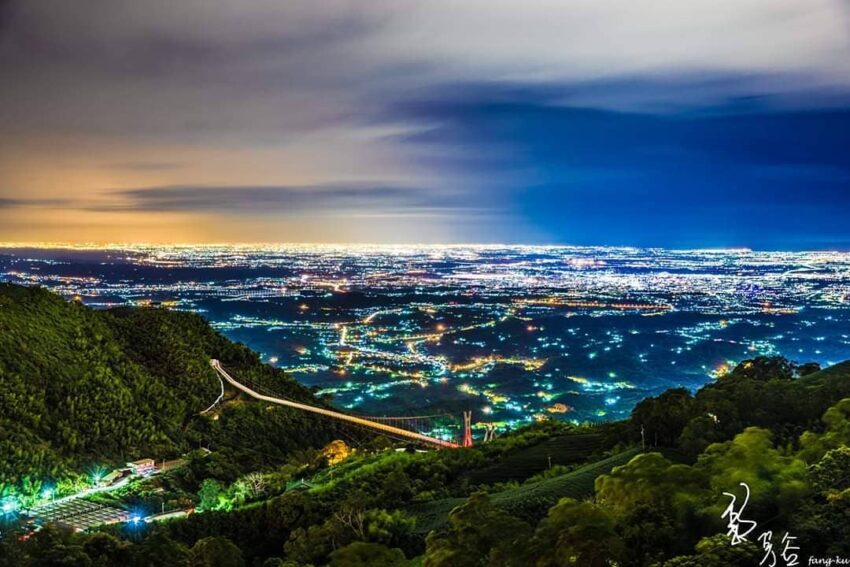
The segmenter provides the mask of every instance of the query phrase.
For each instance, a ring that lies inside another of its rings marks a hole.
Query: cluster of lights
[[[16,512],[20,509],[20,503],[18,499],[13,496],[9,496],[0,501],[0,512],[5,515],[12,514]]]
[[[567,409],[583,416],[627,411],[641,376],[620,364],[627,355],[645,375],[665,373],[663,377],[718,375],[739,359],[787,352],[792,343],[800,357],[825,358],[838,349],[850,347],[850,337],[833,333],[850,314],[850,253],[764,253],[745,250],[645,250],[633,248],[503,246],[235,246],[118,246],[106,251],[107,258],[144,267],[237,269],[255,276],[217,281],[123,281],[99,274],[84,276],[61,273],[62,263],[41,257],[13,256],[0,265],[0,279],[47,286],[96,306],[118,303],[161,305],[203,312],[208,301],[273,302],[287,314],[261,316],[238,314],[238,308],[211,322],[223,332],[266,330],[287,346],[266,354],[265,360],[321,387],[323,392],[340,394],[342,404],[355,409],[397,395],[418,395],[406,389],[445,385],[486,404],[495,418],[520,422]],[[819,344],[795,344],[802,336],[793,327],[771,328],[781,318],[797,320]],[[346,307],[328,299],[348,295],[353,290],[364,291],[377,300]],[[507,365],[512,375],[527,377],[527,389],[508,389],[496,379]],[[615,328],[601,329],[590,321],[611,317]],[[589,397],[598,408],[579,403],[571,407],[576,396]],[[659,315],[650,326],[634,320]],[[281,272],[280,277],[261,271],[270,268]]]

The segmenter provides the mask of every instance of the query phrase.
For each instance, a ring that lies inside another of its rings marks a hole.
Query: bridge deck
[[[210,360],[211,365],[229,384],[252,397],[261,400],[329,417],[363,426],[389,434],[399,436],[442,448],[458,448],[458,444],[453,442],[435,438],[382,423],[319,407],[261,394],[237,381],[226,371],[222,367],[218,360]]]

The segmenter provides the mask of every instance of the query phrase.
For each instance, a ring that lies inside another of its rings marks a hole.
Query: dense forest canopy
[[[0,484],[15,485],[32,478],[59,481],[96,467],[110,467],[143,457],[168,459],[201,447],[215,450],[217,458],[237,468],[255,468],[281,462],[293,451],[324,444],[334,437],[331,424],[283,407],[261,413],[257,404],[231,404],[213,420],[198,415],[219,396],[220,383],[208,361],[215,357],[244,376],[273,384],[276,390],[293,399],[319,403],[306,388],[273,368],[261,364],[257,355],[242,345],[232,343],[214,331],[200,315],[154,308],[93,310],[42,289],[0,283]]]

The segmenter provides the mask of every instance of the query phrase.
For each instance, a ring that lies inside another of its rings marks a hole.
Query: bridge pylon
[[[463,411],[464,429],[462,445],[464,447],[470,447],[473,445],[471,431],[471,427],[472,411]]]

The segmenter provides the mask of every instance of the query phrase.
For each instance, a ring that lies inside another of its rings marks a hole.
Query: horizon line
[[[729,247],[720,246],[693,247],[640,246],[616,244],[539,244],[517,243],[387,243],[365,242],[360,243],[322,242],[275,242],[269,241],[247,242],[175,242],[167,243],[145,242],[111,242],[97,241],[81,242],[55,241],[0,241],[0,249],[22,249],[26,248],[41,249],[98,250],[124,250],[136,248],[239,248],[243,249],[254,248],[399,248],[526,248],[549,249],[569,248],[574,249],[592,249],[596,248],[638,250],[660,250],[680,252],[693,251],[723,253],[823,253],[850,254],[850,250],[832,249],[805,249],[755,248],[743,246]]]

